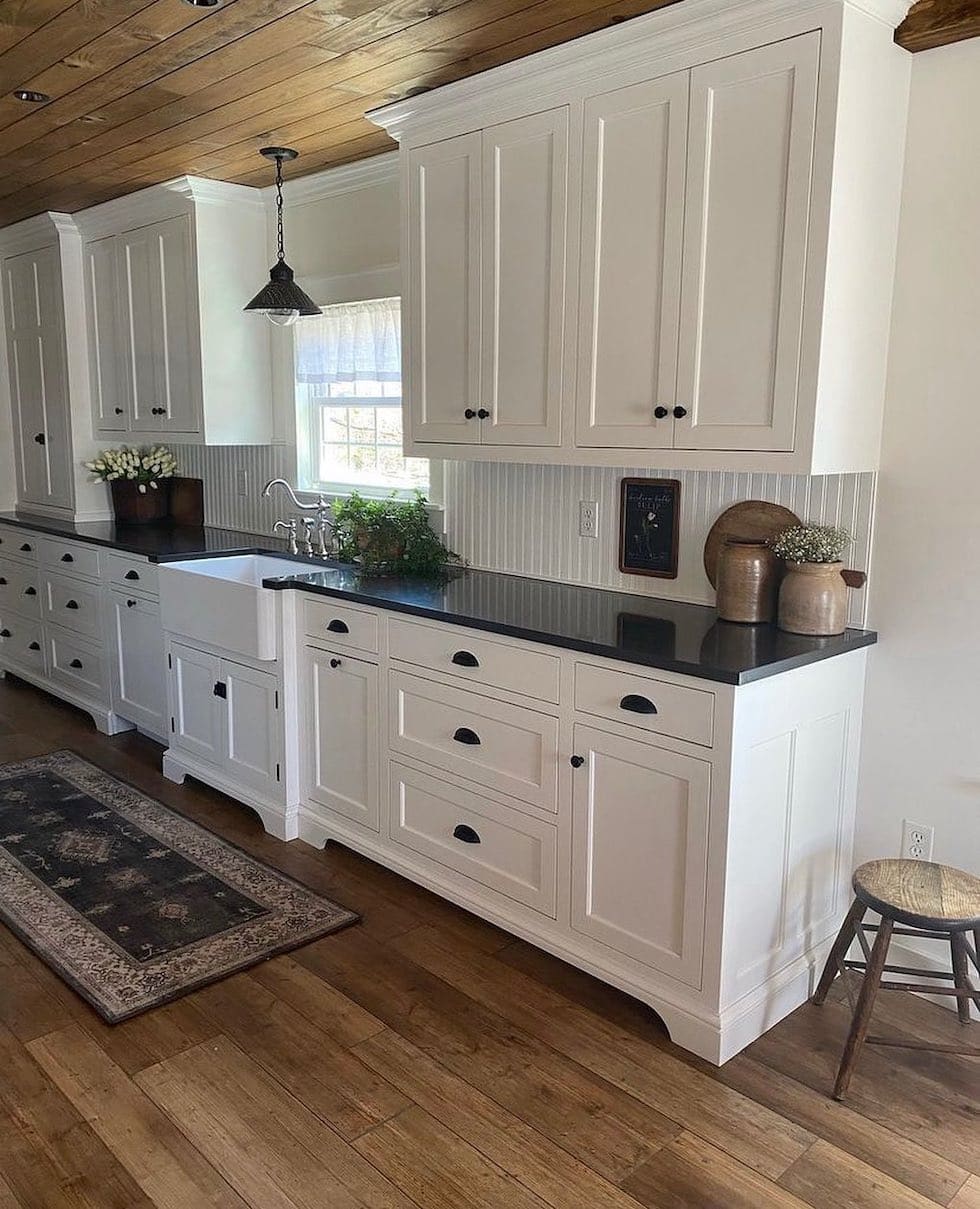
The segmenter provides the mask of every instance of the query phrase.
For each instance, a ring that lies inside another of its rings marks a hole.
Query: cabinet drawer
[[[329,600],[307,596],[303,601],[303,621],[305,634],[312,638],[329,641],[331,645],[339,645],[370,653],[377,653],[379,649],[379,618],[375,612],[358,609]]]
[[[103,596],[100,588],[57,575],[41,573],[41,588],[42,608],[45,619],[64,627],[77,634],[101,643],[103,631]]]
[[[485,887],[554,918],[556,911],[557,828],[547,822],[528,816],[420,772],[392,763],[390,767],[390,839],[402,846]]]
[[[32,619],[10,616],[5,613],[0,626],[0,657],[5,665],[23,669],[41,676],[45,675],[45,653],[40,622]]]
[[[649,677],[605,668],[590,664],[578,663],[575,668],[575,709],[579,711],[606,718],[656,734],[661,734],[707,746],[712,745],[714,697],[711,693],[678,685]]]
[[[143,595],[157,596],[158,592],[158,569],[156,564],[149,563],[144,559],[109,552],[106,556],[105,568],[110,586]]]
[[[46,568],[89,579],[98,580],[100,573],[100,552],[97,547],[49,538],[43,538],[40,545],[40,563]]]
[[[24,561],[37,562],[38,540],[34,534],[14,527],[2,526],[0,530],[0,554],[7,557],[11,557]]]
[[[106,696],[105,688],[106,682],[104,661],[101,652],[92,644],[55,626],[49,626],[47,630],[47,651],[49,675],[52,679],[63,683],[81,693],[86,697],[101,700]]]
[[[560,662],[558,657],[527,645],[482,638],[449,626],[435,626],[392,618],[389,623],[390,657],[469,681],[475,687],[485,685],[510,691],[556,704],[559,698]]]
[[[25,617],[38,617],[40,613],[40,597],[38,591],[38,573],[35,566],[25,563],[19,563],[6,558],[0,558],[0,616],[7,617],[10,612]]]
[[[557,811],[557,771],[558,719],[497,701],[464,690],[394,671],[390,673],[391,724],[390,748],[551,812]]]

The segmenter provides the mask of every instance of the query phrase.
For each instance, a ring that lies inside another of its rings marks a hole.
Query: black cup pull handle
[[[465,727],[461,727],[454,732],[453,739],[462,744],[470,746],[477,746],[481,745],[481,741],[478,735],[472,729]]]
[[[130,570],[125,573],[124,578],[129,581],[138,581],[140,577],[138,572],[134,570]]]
[[[465,824],[459,824],[454,828],[453,837],[461,842],[469,844],[477,844],[481,843],[481,839],[478,833],[471,827]]]
[[[22,552],[31,552],[33,548],[29,543],[25,543],[21,545],[20,550]]]
[[[347,624],[341,620],[337,619],[332,619],[327,626],[327,630],[334,633],[347,634],[349,633],[349,628]]]
[[[24,595],[32,597],[37,595],[37,590],[32,585],[24,589]]]
[[[71,660],[68,667],[75,669],[81,669],[83,665],[82,661],[76,658]]]
[[[66,552],[61,557],[61,561],[65,563],[70,563],[74,562],[74,558],[71,554]]]
[[[65,608],[69,610],[78,610],[79,606],[77,602],[73,599],[69,599],[65,604]]]
[[[29,644],[28,649],[32,651],[40,651],[40,645],[37,641],[33,641]]]
[[[0,629],[0,638],[8,638],[12,636],[11,632],[8,628]]]
[[[626,711],[638,714],[647,715],[656,715],[658,712],[656,705],[646,697],[640,695],[630,694],[623,697],[620,703],[620,708]]]
[[[0,577],[0,586],[6,586],[8,581],[5,577]]]
[[[451,660],[452,663],[459,666],[471,668],[477,668],[480,666],[478,658],[469,651],[462,650],[454,653]]]
[[[226,700],[227,694],[227,687],[225,683],[219,681],[214,683],[213,691],[213,695]]]

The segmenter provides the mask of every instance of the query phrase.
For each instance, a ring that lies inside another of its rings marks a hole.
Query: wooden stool
[[[837,974],[854,968],[865,972],[834,1088],[834,1099],[843,1100],[863,1043],[889,1045],[980,1057],[980,1048],[929,1044],[867,1035],[878,988],[957,996],[960,1023],[970,1024],[969,1001],[980,1007],[980,992],[971,985],[969,961],[980,971],[980,879],[960,870],[934,863],[906,860],[882,860],[865,863],[855,871],[852,884],[856,896],[832,948],[812,1001],[822,1005]],[[945,940],[950,944],[952,973],[937,973],[919,968],[886,965],[889,942],[894,934]],[[881,980],[884,972],[953,981],[953,987]],[[846,960],[846,955],[855,937],[863,950],[865,961]],[[881,914],[879,925],[864,925],[862,920],[869,909]],[[867,931],[877,932],[873,947],[868,946]],[[967,934],[973,933],[974,948]]]

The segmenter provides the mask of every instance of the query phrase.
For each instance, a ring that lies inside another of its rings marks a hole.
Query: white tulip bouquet
[[[135,480],[140,494],[145,494],[148,488],[154,490],[158,489],[158,480],[173,477],[177,469],[176,458],[170,449],[162,445],[142,447],[123,447],[106,449],[91,461],[84,463],[85,467],[94,474],[97,480],[108,482],[119,480]]]

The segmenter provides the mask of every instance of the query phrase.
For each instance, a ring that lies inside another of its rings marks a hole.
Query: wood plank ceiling
[[[223,0],[213,7],[198,7],[183,0],[0,0],[0,227],[48,209],[71,212],[186,173],[256,185],[270,182],[270,168],[255,152],[268,143],[293,146],[302,153],[287,174],[298,175],[391,150],[393,142],[364,118],[364,112],[417,88],[445,84],[680,0]],[[52,99],[37,104],[15,98],[17,88],[45,94]],[[931,8],[950,0],[923,0]]]

